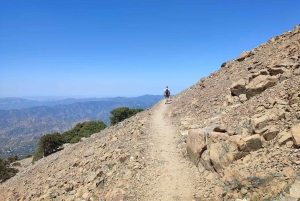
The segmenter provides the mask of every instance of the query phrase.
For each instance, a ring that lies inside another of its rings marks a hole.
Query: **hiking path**
[[[152,110],[149,132],[150,136],[151,158],[154,163],[154,179],[150,182],[147,196],[149,200],[176,201],[193,201],[195,192],[195,179],[199,177],[196,167],[185,157],[178,147],[180,142],[179,142],[182,137],[176,129],[171,123],[169,119],[166,115],[166,113],[171,104],[165,104],[165,100],[161,100]]]

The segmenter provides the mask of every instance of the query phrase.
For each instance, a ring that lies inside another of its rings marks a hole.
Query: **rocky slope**
[[[209,191],[211,200],[220,195],[225,200],[244,198],[248,200],[296,200],[300,198],[300,149],[300,48],[300,26],[296,26],[293,31],[285,32],[248,52],[244,52],[236,59],[222,64],[220,70],[203,79],[174,98],[169,115],[184,134],[188,132],[187,145],[188,155],[204,176],[213,173],[213,181],[208,181],[203,190]]]
[[[203,200],[286,200],[295,201],[300,199],[300,50],[300,26],[296,26],[294,30],[286,32],[251,50],[243,53],[236,59],[223,63],[220,69],[174,97],[171,103],[166,105],[161,101],[154,107],[116,125],[108,128],[77,144],[65,146],[63,150],[40,160],[35,164],[24,167],[18,175],[0,185],[0,200],[192,200],[196,201]],[[180,172],[176,178],[173,171]],[[171,167],[181,167],[176,170]]]

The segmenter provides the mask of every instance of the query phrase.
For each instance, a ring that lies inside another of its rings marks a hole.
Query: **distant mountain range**
[[[128,98],[121,97],[111,98],[96,98],[74,99],[67,99],[52,101],[35,101],[18,98],[1,98],[0,101],[0,127],[0,157],[5,157],[12,155],[24,156],[28,154],[33,154],[36,150],[37,144],[40,137],[45,134],[56,132],[63,132],[72,128],[78,122],[94,120],[100,120],[109,126],[110,111],[119,107],[140,108],[147,109],[163,98],[161,95],[145,95],[140,97]]]
[[[145,95],[143,96],[136,97],[130,98],[121,97],[107,98],[82,98],[78,99],[74,98],[69,98],[57,100],[42,100],[42,101],[26,99],[22,98],[0,98],[0,110],[21,109],[29,108],[33,107],[42,106],[50,106],[63,105],[76,103],[80,102],[101,101],[127,102],[138,101],[146,102],[150,101],[155,101],[162,98],[162,96],[158,95]]]

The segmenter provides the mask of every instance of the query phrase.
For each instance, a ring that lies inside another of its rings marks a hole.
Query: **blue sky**
[[[118,96],[132,97],[147,94],[161,94],[167,84],[170,88],[172,94],[176,94],[194,84],[200,79],[219,69],[223,62],[237,58],[242,51],[250,50],[275,36],[292,29],[300,22],[300,1],[294,0],[253,0],[249,1],[231,0],[193,0],[189,1],[167,0],[104,0],[54,0],[44,1],[0,0],[0,97],[49,96],[113,97]]]

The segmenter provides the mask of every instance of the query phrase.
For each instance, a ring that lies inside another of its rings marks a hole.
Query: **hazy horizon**
[[[104,97],[81,96],[29,96],[11,97],[0,97],[0,99],[11,98],[18,98],[30,100],[55,100],[72,99],[84,99],[95,98],[99,99],[106,98],[119,98],[117,97],[126,98],[132,98],[144,96],[148,95],[153,96],[164,96],[161,94],[162,95],[156,94],[143,94],[145,95],[131,96],[120,96],[108,97],[102,96]]]

